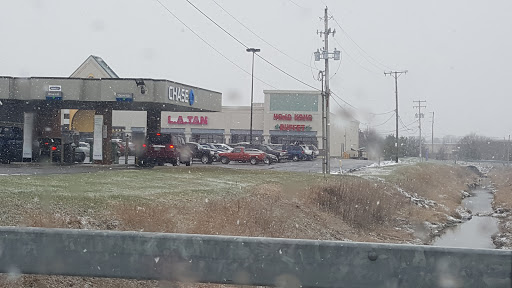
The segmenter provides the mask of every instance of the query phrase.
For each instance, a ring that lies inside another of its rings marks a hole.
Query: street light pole
[[[253,100],[254,80],[254,61],[255,53],[259,52],[262,50],[255,48],[247,48],[246,51],[252,53],[252,64],[251,83],[251,101],[250,120],[250,139],[249,143],[252,144],[253,116]]]

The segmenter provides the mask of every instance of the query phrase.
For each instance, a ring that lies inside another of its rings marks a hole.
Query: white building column
[[[231,140],[231,135],[230,133],[226,133],[224,134],[225,144],[229,144]]]
[[[264,144],[270,144],[270,136],[269,134],[265,134],[263,135],[264,139]]]
[[[320,149],[323,149],[323,145],[322,136],[317,136],[316,139],[317,137],[318,147],[316,148]]]

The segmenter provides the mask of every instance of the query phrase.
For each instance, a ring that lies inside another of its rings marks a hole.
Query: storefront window
[[[289,135],[285,136],[271,136],[271,144],[286,144],[284,145],[298,143],[309,145],[314,145],[318,147],[318,141],[316,137],[301,136],[293,135]]]
[[[192,134],[192,142],[203,143],[224,143],[224,135],[220,134]]]
[[[232,136],[231,134],[231,143],[250,142],[250,135],[233,134]],[[263,142],[263,137],[259,136],[253,135],[252,143],[258,144],[262,144]]]

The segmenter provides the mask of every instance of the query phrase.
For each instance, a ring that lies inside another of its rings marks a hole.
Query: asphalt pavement
[[[93,173],[99,171],[129,169],[137,169],[133,164],[134,159],[129,159],[129,165],[124,165],[124,160],[122,164],[110,165],[100,165],[84,163],[80,164],[62,164],[36,163],[22,163],[0,164],[0,176],[13,175],[38,175],[61,174],[86,173]],[[322,159],[316,159],[311,161],[297,161],[299,162],[288,161],[281,163],[274,163],[270,165],[263,164],[253,165],[249,163],[243,163],[231,162],[226,165],[219,162],[215,162],[211,164],[203,164],[199,162],[194,162],[192,166],[215,167],[220,167],[234,169],[265,170],[286,171],[313,173],[321,173],[322,169]],[[375,162],[366,160],[344,159],[331,158],[331,173],[339,173],[340,169],[344,172],[368,166]],[[170,169],[178,169],[170,164],[166,166]]]
[[[227,165],[219,163],[212,163],[216,166],[219,165],[223,167],[238,169],[250,169],[265,170],[288,171],[298,172],[317,173],[322,173],[322,159],[318,158],[311,161],[299,161],[295,162],[291,161],[287,161],[280,163],[274,163],[270,165],[266,165],[262,163],[257,165],[252,165],[248,163],[243,163],[231,162]],[[351,159],[331,158],[331,173],[338,173],[341,171],[346,172],[362,168],[374,163],[375,161]]]

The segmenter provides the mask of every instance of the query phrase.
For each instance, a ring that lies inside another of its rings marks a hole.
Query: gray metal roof
[[[115,78],[120,78],[101,57],[93,55],[90,56],[105,70],[105,71],[110,77]]]

